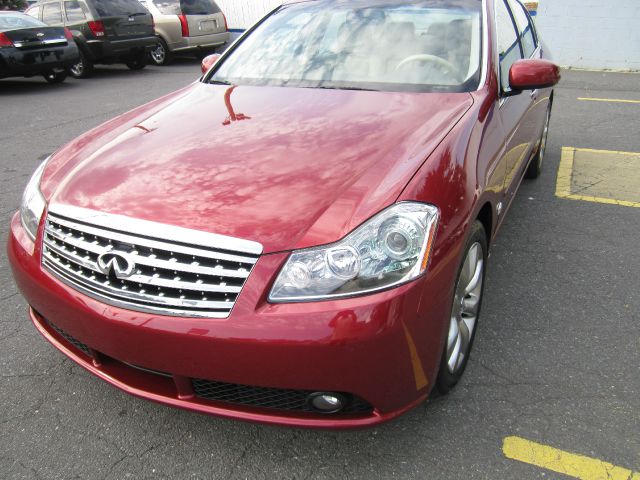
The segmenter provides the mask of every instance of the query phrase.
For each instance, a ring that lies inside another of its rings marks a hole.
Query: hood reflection
[[[237,85],[234,85],[226,90],[224,97],[225,105],[227,109],[229,115],[222,123],[223,126],[227,126],[236,121],[248,120],[252,118],[248,116],[243,113],[236,113],[233,107],[231,100],[231,96],[233,92],[237,87]]]

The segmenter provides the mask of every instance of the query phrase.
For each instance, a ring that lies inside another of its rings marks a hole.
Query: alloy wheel
[[[78,62],[70,67],[70,72],[74,77],[79,78],[83,76],[84,72],[84,64],[83,60],[79,60]]]
[[[166,52],[164,47],[162,43],[158,43],[155,49],[151,51],[151,57],[155,64],[160,65],[161,65],[165,62],[166,56]]]
[[[462,366],[469,353],[471,342],[478,317],[481,300],[483,280],[484,258],[482,245],[478,241],[469,248],[457,283],[450,321],[446,350],[446,360],[448,369],[451,374],[455,374]]]

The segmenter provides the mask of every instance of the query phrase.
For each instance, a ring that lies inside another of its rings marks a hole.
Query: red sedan
[[[537,177],[542,164],[558,68],[544,58],[547,53],[526,10],[516,0],[314,1],[282,5],[251,29],[210,67],[198,82],[109,121],[62,147],[40,166],[26,188],[20,212],[13,217],[8,250],[16,282],[29,303],[31,320],[48,341],[90,372],[129,393],[165,404],[226,417],[297,426],[340,428],[372,425],[396,417],[424,400],[434,387],[445,394],[458,382],[466,366],[478,323],[489,247],[524,176]]]

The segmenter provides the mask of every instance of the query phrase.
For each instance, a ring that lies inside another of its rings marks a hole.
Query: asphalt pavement
[[[640,152],[640,103],[577,100],[583,98],[640,100],[640,75],[567,71],[556,93],[546,161],[541,178],[524,182],[492,249],[484,304],[474,350],[463,381],[449,396],[432,399],[397,420],[367,431],[331,432],[270,427],[193,414],[130,397],[84,371],[43,340],[27,319],[26,305],[13,283],[4,248],[0,253],[0,479],[245,478],[323,478],[500,479],[571,478],[504,456],[503,439],[515,436],[640,472],[640,208],[556,197],[555,192],[562,147],[633,152]],[[118,67],[98,69],[93,79],[48,86],[42,79],[0,80],[0,235],[5,238],[25,184],[40,160],[82,132],[124,111],[197,80],[199,63],[183,59],[172,66],[134,72]]]

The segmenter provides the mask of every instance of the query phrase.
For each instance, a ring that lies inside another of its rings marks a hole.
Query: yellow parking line
[[[634,472],[628,469],[610,464],[601,460],[567,452],[518,437],[511,436],[504,439],[503,452],[506,457],[512,459],[582,480],[640,480],[640,472]]]
[[[556,196],[560,198],[576,200],[631,207],[640,208],[640,202],[593,196],[574,194],[571,191],[571,184],[572,180],[575,154],[578,151],[594,153],[613,154],[628,156],[638,156],[639,154],[635,152],[613,151],[577,148],[571,147],[562,147],[562,151],[559,169],[558,170],[556,186]]]
[[[620,99],[595,98],[585,97],[578,97],[578,99],[576,100],[582,101],[605,102],[617,103],[621,103],[640,104],[640,100]]]
[[[556,196],[563,198],[568,198],[571,194],[571,184],[574,160],[575,152],[575,148],[569,147],[562,147],[561,160],[557,176],[556,191]]]

